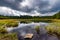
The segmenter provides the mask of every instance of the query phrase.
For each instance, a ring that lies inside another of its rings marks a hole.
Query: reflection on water
[[[33,34],[33,38],[30,40],[58,40],[57,36],[52,35],[48,35],[47,32],[47,30],[45,28],[46,25],[47,27],[48,23],[45,23],[41,22],[37,23],[31,22],[33,23],[24,24],[26,23],[19,23],[18,27],[12,28],[8,28],[6,29],[10,32],[17,32],[18,39],[21,40],[25,40],[24,37],[27,33],[32,33]],[[39,30],[39,34],[38,35],[35,29],[36,26],[40,26]]]
[[[33,23],[27,23],[29,24],[23,23],[19,23],[18,27],[30,26],[32,27],[39,26],[47,26],[49,24],[47,23],[40,22],[38,23],[31,22]]]

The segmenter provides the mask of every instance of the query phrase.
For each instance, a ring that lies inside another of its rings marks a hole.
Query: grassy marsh
[[[5,30],[5,27],[17,27],[18,26],[18,24],[20,21],[21,23],[28,23],[34,21],[35,22],[37,21],[37,22],[40,22],[41,20],[43,20],[43,22],[46,21],[48,22],[48,21],[50,22],[49,25],[47,26],[46,29],[48,31],[48,34],[56,34],[60,38],[60,19],[44,19],[44,20],[43,19],[0,19],[0,40],[8,40],[9,38],[10,40],[17,40],[17,37],[16,34],[13,33],[12,34],[8,34],[7,31]],[[39,33],[39,30],[38,29],[39,29],[39,26],[36,27],[36,31],[37,31],[37,33]],[[51,21],[48,20],[51,20]],[[2,38],[4,38],[2,39]],[[28,21],[27,20],[28,20]],[[52,21],[52,22],[51,22]]]

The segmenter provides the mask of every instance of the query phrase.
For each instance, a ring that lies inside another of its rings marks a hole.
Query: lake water
[[[7,28],[7,31],[10,32],[17,32],[18,39],[21,40],[25,40],[24,37],[27,33],[31,33],[35,35],[34,36],[31,40],[58,40],[57,36],[53,35],[49,35],[47,34],[47,30],[45,28],[48,24],[49,26],[49,23],[41,22],[37,23],[31,22],[33,23],[27,23],[29,24],[24,23],[20,23],[19,22],[18,27],[12,28]],[[35,29],[36,26],[40,26],[39,30],[39,34],[38,35]]]

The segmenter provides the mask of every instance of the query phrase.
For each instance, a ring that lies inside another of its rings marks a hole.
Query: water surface
[[[27,33],[31,33],[35,35],[34,36],[31,40],[58,40],[57,36],[53,35],[50,35],[48,34],[46,29],[45,28],[48,24],[49,26],[49,23],[41,22],[37,23],[31,22],[33,23],[27,23],[29,24],[24,23],[20,23],[19,22],[18,27],[12,28],[8,28],[6,29],[10,32],[17,32],[18,39],[21,40],[25,40],[24,37]],[[39,33],[38,35],[35,29],[36,25],[37,26],[41,27],[39,29]]]

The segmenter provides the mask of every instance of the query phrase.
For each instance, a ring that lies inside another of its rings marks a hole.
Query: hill
[[[53,15],[53,18],[60,19],[60,10],[57,14]]]

